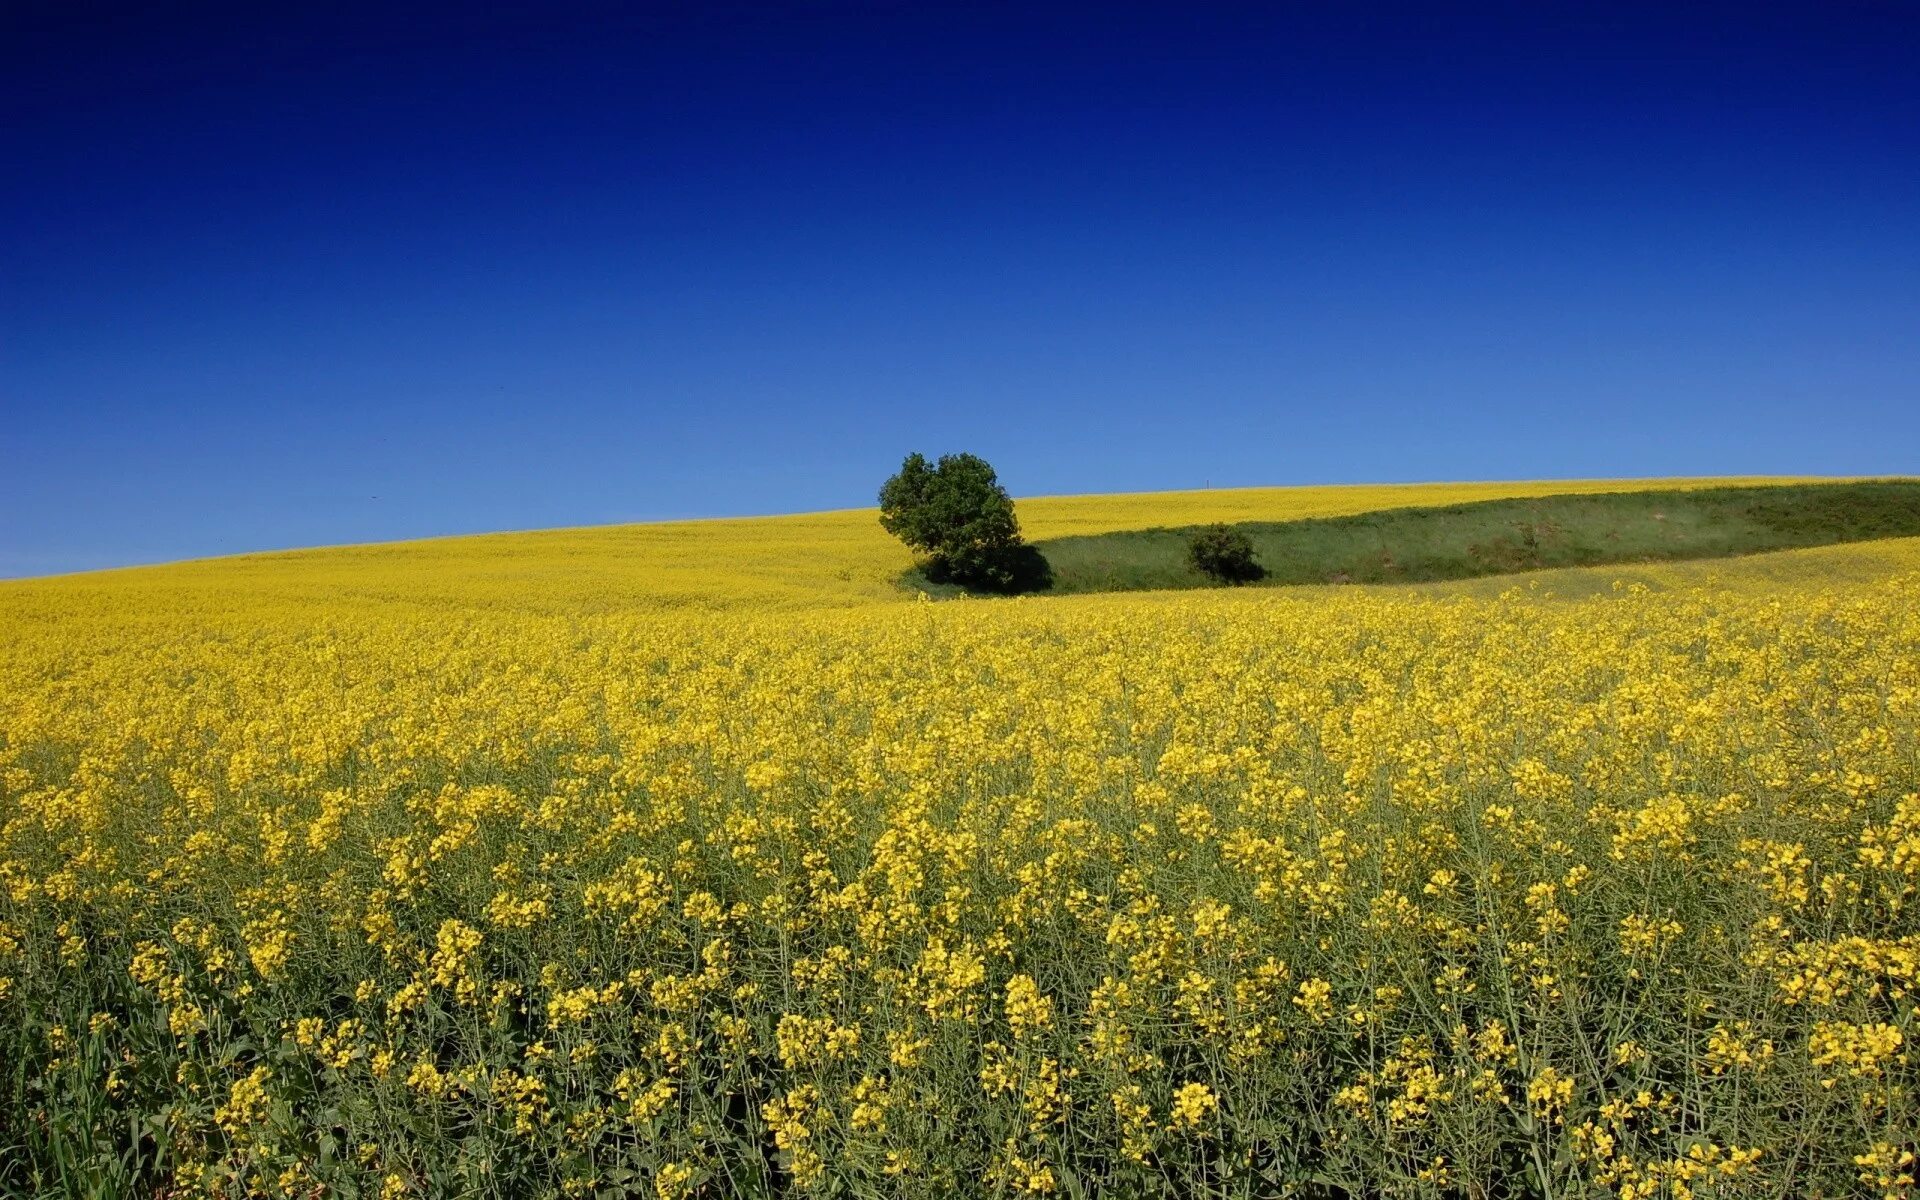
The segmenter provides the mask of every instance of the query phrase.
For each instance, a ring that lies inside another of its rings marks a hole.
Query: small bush
[[[1188,559],[1194,569],[1218,583],[1237,584],[1257,581],[1266,573],[1255,559],[1252,543],[1245,534],[1222,523],[1193,532],[1188,541]]]

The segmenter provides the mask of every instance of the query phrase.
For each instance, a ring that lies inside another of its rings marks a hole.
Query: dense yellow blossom
[[[1202,1083],[1189,1082],[1174,1091],[1170,1123],[1173,1127],[1197,1130],[1209,1122],[1218,1112],[1219,1104],[1217,1098],[1209,1087]]]
[[[1004,1194],[1711,1195],[1913,1193],[1920,1024],[1920,541],[1892,541],[1680,566],[1633,566],[1448,586],[1255,590],[918,603],[891,582],[906,560],[863,513],[488,538],[281,555],[0,586],[0,1062],[1,1191],[51,1191],[57,1162],[124,1192],[242,1194]],[[1022,502],[1034,535],[1548,492],[1555,484],[1426,489],[1308,489]]]

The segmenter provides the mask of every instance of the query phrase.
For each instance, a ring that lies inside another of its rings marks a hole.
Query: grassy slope
[[[1241,522],[1272,585],[1315,583],[1406,583],[1469,578],[1545,568],[1726,557],[1871,539],[1920,535],[1920,482],[1889,481],[1584,494],[1407,508],[1285,522]],[[1209,587],[1185,562],[1188,528],[1158,527],[1048,540],[1039,545],[1054,569],[1056,593]]]
[[[909,553],[880,529],[873,509],[786,516],[562,529],[258,554],[0,584],[0,624],[72,619],[94,609],[127,620],[127,598],[158,612],[191,608],[216,614],[244,596],[250,609],[264,599],[280,602],[290,616],[350,606],[460,605],[570,615],[648,609],[794,609],[912,601],[897,579],[912,564]],[[1500,482],[1264,488],[1021,499],[1018,507],[1027,537],[1043,540],[1165,525],[1329,517],[1411,505],[1442,505],[1510,497],[1791,482],[1765,479]]]

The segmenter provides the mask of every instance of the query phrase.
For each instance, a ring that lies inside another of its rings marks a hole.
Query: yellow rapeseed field
[[[908,558],[867,512],[512,535],[270,555],[0,586],[0,1193],[183,1196],[1314,1196],[1912,1196],[1920,1145],[1920,539],[1704,563],[1565,571],[1461,586],[1239,590],[925,603],[892,583]],[[1268,519],[1632,484],[1484,484],[1023,500],[1030,537],[1219,519]]]

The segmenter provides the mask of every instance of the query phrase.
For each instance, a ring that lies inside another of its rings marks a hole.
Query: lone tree
[[[1264,577],[1265,572],[1255,559],[1251,542],[1245,534],[1224,524],[1218,524],[1195,531],[1188,539],[1188,556],[1190,564],[1198,571],[1218,583],[1237,584],[1255,581]]]
[[[919,452],[906,457],[900,471],[884,484],[879,495],[882,527],[925,556],[923,568],[929,580],[994,591],[1014,591],[1030,585],[1035,552],[1021,540],[1011,498],[986,460],[971,454],[944,455],[932,466]]]

